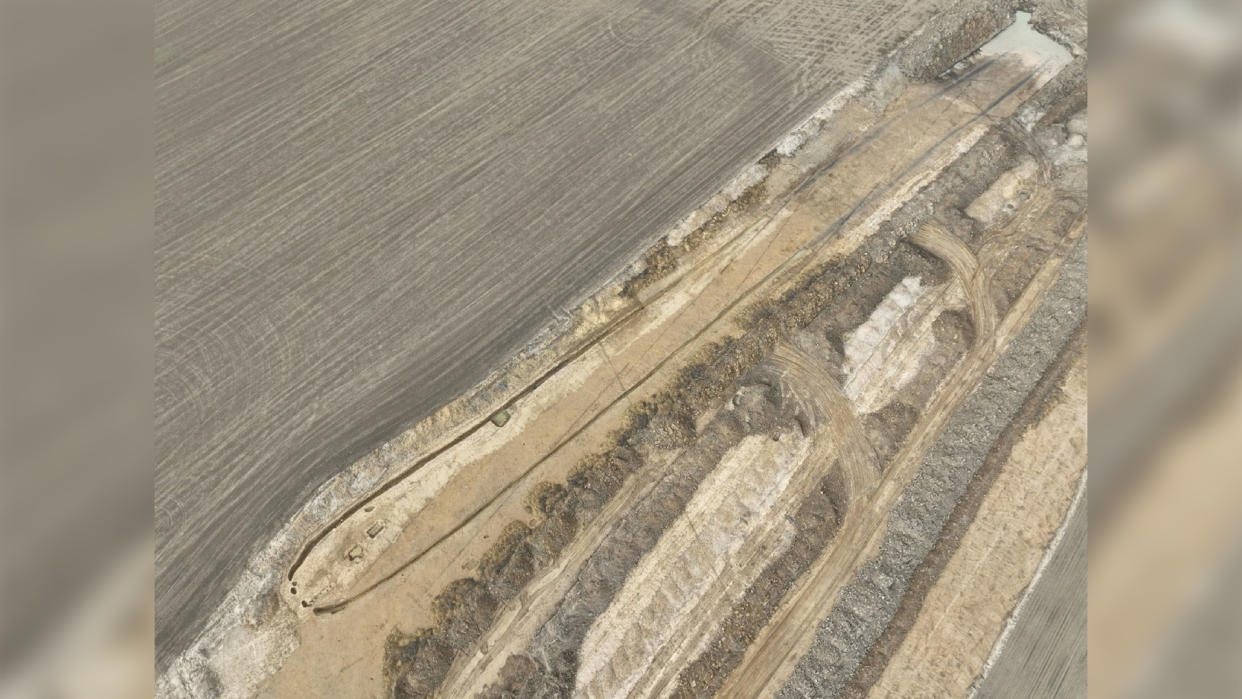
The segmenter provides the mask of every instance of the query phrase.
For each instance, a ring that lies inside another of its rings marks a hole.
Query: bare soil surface
[[[253,558],[322,485],[369,451],[481,384],[523,349],[565,329],[566,319],[585,298],[618,276],[666,231],[830,96],[844,88],[950,3],[943,0],[754,2],[697,0],[666,6],[638,0],[405,1],[283,0],[255,3],[160,1],[155,12],[155,486],[157,657],[161,669],[193,641],[232,588],[254,571]]]
[[[1068,41],[1076,15],[1064,8],[1032,15],[981,2],[944,14],[885,56],[638,257],[641,263],[580,306],[563,330],[492,377],[489,389],[464,396],[335,477],[284,529],[248,586],[231,592],[240,613],[218,615],[208,635],[164,677],[164,692],[213,695],[454,697],[843,696],[963,696],[988,682],[1022,682],[1021,673],[996,660],[1011,633],[1005,630],[1071,509],[1085,467],[1086,163],[1084,47]]]

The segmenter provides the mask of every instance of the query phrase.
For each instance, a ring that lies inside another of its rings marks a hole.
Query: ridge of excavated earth
[[[816,696],[963,696],[980,691],[1028,587],[1074,506],[1085,475],[1086,149],[1085,13],[1079,5],[1035,4],[1013,19],[1013,6],[981,3],[938,16],[647,250],[640,264],[592,297],[567,322],[482,385],[332,479],[252,564],[196,644],[161,677],[160,694],[216,696]]]

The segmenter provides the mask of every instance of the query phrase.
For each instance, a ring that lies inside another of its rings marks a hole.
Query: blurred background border
[[[151,655],[152,357],[152,6],[128,1],[0,0],[0,359],[0,449],[0,536],[3,542],[0,577],[0,694],[7,696],[130,697],[153,693]]]
[[[1091,386],[1089,613],[1090,694],[1101,697],[1242,697],[1242,533],[1242,231],[1242,9],[1237,1],[1148,0],[1140,2],[1095,2],[1090,12],[1093,37],[1090,62],[1091,180]]]

